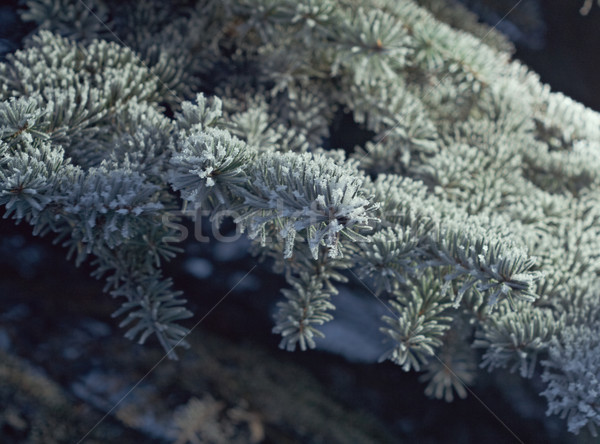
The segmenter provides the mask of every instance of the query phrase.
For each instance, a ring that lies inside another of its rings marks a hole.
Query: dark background
[[[517,49],[515,56],[540,75],[542,81],[551,85],[553,91],[559,91],[592,108],[600,111],[600,31],[600,7],[595,0],[589,14],[584,16],[579,12],[585,0],[524,0],[496,27],[510,36]],[[482,20],[494,27],[498,22],[498,17],[503,17],[516,4],[517,0],[504,1],[500,0],[463,0],[465,4],[482,16]]]

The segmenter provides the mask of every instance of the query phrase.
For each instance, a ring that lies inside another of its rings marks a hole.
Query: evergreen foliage
[[[333,319],[331,297],[349,279],[362,279],[391,310],[381,321],[381,330],[391,346],[382,359],[390,359],[406,370],[424,371],[427,394],[448,400],[467,395],[463,383],[472,383],[478,360],[489,370],[504,366],[526,378],[541,372],[550,412],[566,417],[571,432],[600,424],[599,383],[600,207],[600,115],[549,89],[535,74],[511,58],[512,46],[499,34],[479,25],[472,15],[458,16],[445,0],[337,0],[246,0],[132,3],[96,0],[88,10],[80,2],[67,0],[29,0],[21,18],[37,23],[38,30],[0,65],[0,201],[7,217],[30,224],[34,233],[53,236],[79,264],[89,259],[112,297],[124,298],[115,316],[125,316],[126,336],[141,343],[154,334],[172,358],[176,346],[185,345],[186,328],[180,322],[192,316],[180,294],[161,272],[161,264],[178,253],[173,225],[164,223],[184,205],[209,211],[216,225],[228,210],[253,241],[257,254],[274,258],[274,270],[285,275],[290,285],[278,307],[273,331],[282,336],[281,348],[314,348],[321,334],[319,326]],[[346,152],[327,145],[335,116],[346,111],[372,138]]]

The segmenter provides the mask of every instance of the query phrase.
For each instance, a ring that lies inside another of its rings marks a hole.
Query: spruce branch
[[[472,332],[468,322],[462,316],[458,316],[453,319],[452,327],[447,330],[442,340],[442,345],[434,358],[430,359],[424,368],[425,372],[419,377],[419,381],[426,382],[425,395],[438,399],[443,399],[447,402],[453,401],[455,393],[461,400],[467,397],[467,386],[473,383],[476,377],[477,364],[477,357],[475,351],[467,344]]]
[[[551,341],[564,327],[563,320],[554,318],[551,312],[535,308],[528,304],[519,303],[514,309],[510,309],[506,303],[500,303],[498,310],[489,314],[481,330],[477,331],[473,346],[479,348],[485,348],[481,366],[487,367],[490,371],[498,367],[505,367],[509,365],[511,373],[518,369],[521,377],[529,378],[533,376],[537,362],[537,356],[547,350]]]
[[[209,209],[226,208],[236,200],[235,189],[248,180],[246,170],[256,153],[242,141],[232,136],[227,131],[209,127],[203,131],[194,133],[177,143],[171,162],[170,181],[174,190],[181,191],[182,198],[193,203],[198,206]]]
[[[361,189],[363,178],[351,166],[338,166],[330,159],[321,155],[286,153],[268,153],[258,157],[256,162],[249,175],[249,182],[246,189],[241,189],[245,204],[251,209],[239,218],[248,227],[251,238],[257,236],[267,223],[277,221],[282,227],[280,234],[286,241],[285,258],[291,257],[296,233],[301,232],[308,241],[313,258],[317,260],[319,245],[325,245],[328,249],[328,255],[333,258],[341,256],[341,235],[352,241],[365,240],[359,230],[370,229],[370,223],[377,219],[371,214],[376,207],[365,195]]]
[[[276,324],[272,331],[282,336],[280,347],[292,352],[298,345],[302,351],[316,347],[315,338],[325,336],[315,327],[333,319],[329,311],[335,309],[330,300],[330,293],[322,287],[322,283],[320,279],[306,275],[302,275],[298,277],[287,276],[287,280],[292,285],[292,289],[281,289],[286,300],[277,304],[278,310],[275,316]]]
[[[433,273],[427,273],[418,279],[412,278],[404,290],[396,290],[394,299],[387,301],[394,312],[395,317],[385,316],[382,319],[386,326],[379,329],[392,340],[393,345],[385,354],[380,357],[380,361],[389,359],[401,366],[405,372],[413,369],[418,371],[435,354],[435,350],[442,345],[442,337],[451,324],[452,317],[448,316],[448,312],[452,307],[451,301],[442,291],[438,280]]]
[[[511,57],[511,44],[448,1],[252,0],[120,3],[112,0],[94,0],[89,6],[115,33],[110,33],[75,0],[28,0],[22,16],[40,27],[0,64],[0,204],[8,217],[31,224],[34,234],[50,235],[68,248],[78,264],[89,258],[110,293],[121,298],[127,336],[142,342],[154,334],[169,353],[187,334],[180,322],[191,315],[159,267],[180,250],[167,240],[174,237],[174,227],[165,222],[184,204],[208,210],[215,224],[226,210],[253,239],[253,250],[289,279],[273,328],[285,349],[313,348],[333,310],[330,298],[349,269],[374,283],[376,294],[390,296],[393,315],[384,318],[382,330],[392,343],[386,356],[406,369],[424,369],[427,394],[446,399],[466,394],[463,384],[473,382],[476,354],[470,345],[483,349],[482,365],[489,369],[507,367],[527,377],[542,367],[550,413],[565,416],[571,432],[598,425],[597,344],[600,232],[599,178],[600,115],[542,84],[537,75]],[[361,136],[342,144],[335,123],[342,115]]]

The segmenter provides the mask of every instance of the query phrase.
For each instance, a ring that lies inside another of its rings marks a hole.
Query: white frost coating
[[[286,227],[282,235],[285,240],[284,257],[291,257],[296,235],[290,231],[305,232],[312,256],[317,259],[320,245],[326,246],[329,257],[338,257],[340,253],[340,234],[344,233],[351,239],[359,234],[354,230],[368,227],[369,222],[375,220],[372,211],[377,207],[358,191],[363,180],[351,167],[336,165],[331,159],[319,155],[287,153],[266,153],[261,156],[249,180],[250,191],[244,193],[246,203],[254,207],[268,210],[266,214],[257,215],[250,213],[245,219],[247,225],[257,227],[262,224],[279,220]]]

